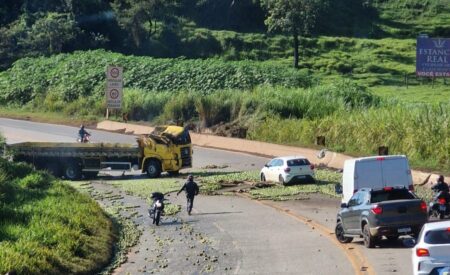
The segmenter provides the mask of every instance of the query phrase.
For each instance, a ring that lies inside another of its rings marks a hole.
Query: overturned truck
[[[112,143],[66,143],[44,142],[31,142],[19,143],[6,146],[6,153],[10,155],[14,161],[20,161],[30,163],[38,169],[43,169],[47,170],[57,177],[73,180],[95,177],[101,170],[117,170],[121,171],[140,170],[151,178],[159,177],[163,171],[172,174],[177,174],[183,168],[192,167],[192,145],[188,130],[182,127],[174,126],[158,126],[151,134],[137,137],[137,145]]]

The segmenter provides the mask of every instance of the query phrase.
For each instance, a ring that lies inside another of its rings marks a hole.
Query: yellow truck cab
[[[27,162],[39,169],[47,170],[56,176],[71,180],[94,177],[102,170],[109,170],[127,171],[139,169],[151,178],[159,177],[163,171],[172,174],[177,174],[181,169],[192,167],[192,146],[189,131],[183,127],[175,126],[157,126],[152,133],[137,138],[137,145],[112,143],[66,143],[44,142],[31,142],[19,143],[6,146],[7,153],[12,156],[12,160]]]
[[[167,172],[170,174],[177,174],[180,169],[192,167],[192,146],[190,136],[188,130],[182,127],[176,126],[157,126],[151,134],[144,138],[140,139],[144,144],[141,148],[143,148],[143,159],[141,168],[143,172],[146,172],[149,177],[158,177],[161,172]]]

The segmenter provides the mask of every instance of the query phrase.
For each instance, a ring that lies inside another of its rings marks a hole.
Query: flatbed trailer
[[[160,176],[161,172],[178,173],[180,169],[192,167],[192,147],[188,130],[175,126],[158,127],[151,135],[138,137],[136,145],[115,143],[66,143],[44,142],[28,142],[6,145],[6,151],[14,161],[20,161],[29,163],[40,169],[47,170],[56,176],[71,180],[95,177],[101,170],[118,170],[122,171],[139,170],[146,172],[148,176],[154,178]]]

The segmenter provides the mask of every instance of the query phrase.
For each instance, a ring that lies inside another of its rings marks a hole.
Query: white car
[[[412,255],[413,271],[414,275],[437,274],[450,274],[450,221],[442,221],[438,222],[431,222],[424,225],[419,235],[416,243],[412,251]]]
[[[261,181],[268,181],[279,182],[284,185],[284,184],[288,184],[300,182],[314,182],[314,165],[311,164],[308,159],[302,156],[288,156],[282,157],[275,158],[269,161],[262,169],[260,173]]]

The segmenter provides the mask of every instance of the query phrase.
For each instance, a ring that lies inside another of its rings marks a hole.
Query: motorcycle
[[[163,216],[164,210],[164,194],[163,194],[159,192],[154,192],[151,197],[153,201],[152,205],[149,209],[149,216],[152,220],[153,224],[159,225],[162,214]]]
[[[90,141],[90,136],[92,135],[88,134],[86,134],[82,137],[84,138],[79,137],[77,138],[77,142],[82,143],[89,143]]]
[[[439,192],[435,197],[433,202],[430,202],[429,218],[430,217],[435,217],[441,219],[441,220],[450,215],[450,194],[445,192]]]

